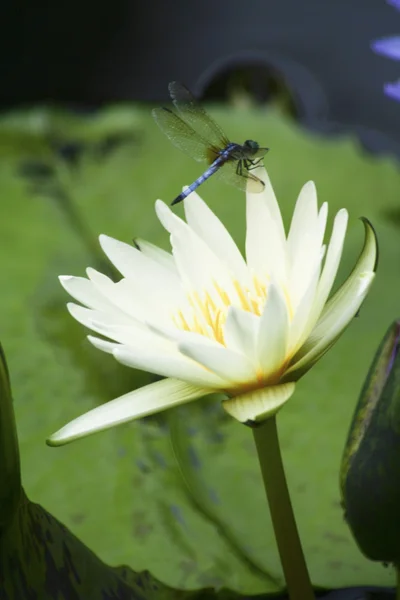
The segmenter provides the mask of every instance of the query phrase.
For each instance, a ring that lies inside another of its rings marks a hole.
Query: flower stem
[[[314,600],[315,598],[303,553],[290,499],[281,456],[275,416],[266,420],[258,426],[253,428],[253,432],[269,507],[280,557],[290,600]]]

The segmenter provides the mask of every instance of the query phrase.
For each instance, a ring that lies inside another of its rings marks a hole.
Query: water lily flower
[[[123,277],[117,283],[91,268],[87,269],[87,278],[64,276],[60,278],[62,285],[80,304],[67,305],[73,317],[100,336],[89,335],[89,340],[96,348],[109,353],[122,364],[160,375],[165,379],[128,393],[77,418],[49,438],[49,445],[59,445],[100,430],[185,403],[215,392],[224,393],[223,408],[239,421],[250,424],[262,421],[275,414],[294,392],[297,380],[309,370],[335,342],[356,314],[373,282],[377,260],[377,241],[372,225],[364,218],[365,240],[360,256],[347,280],[329,299],[342,254],[348,218],[347,210],[341,209],[335,216],[329,244],[323,245],[329,207],[324,203],[318,211],[316,188],[313,182],[306,183],[299,194],[287,237],[277,201],[265,169],[260,168],[257,174],[266,184],[263,193],[246,193],[246,229],[245,259],[222,223],[195,192],[184,201],[186,223],[159,199],[155,205],[157,216],[170,235],[172,254],[160,249],[147,242],[139,241],[137,248],[104,235],[100,236],[101,248]]]
[[[394,60],[400,60],[400,36],[394,36],[390,37],[386,37],[375,40],[372,44],[372,48],[376,53],[387,57]]]
[[[400,80],[396,81],[398,82],[394,82],[390,83],[390,82],[384,84],[384,89],[385,95],[397,101],[400,101]]]
[[[371,48],[375,53],[396,61],[400,60],[400,36],[390,36],[374,40],[371,44]],[[395,100],[400,101],[400,80],[393,82],[386,82],[383,87],[385,95]],[[400,11],[400,0],[387,0],[387,3]]]

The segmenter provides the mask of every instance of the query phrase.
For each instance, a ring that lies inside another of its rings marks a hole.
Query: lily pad
[[[167,236],[154,216],[154,202],[159,196],[167,202],[199,174],[199,166],[170,146],[145,111],[121,110],[118,128],[140,122],[141,145],[123,146],[100,161],[89,155],[80,160],[76,169],[57,161],[57,177],[65,194],[64,201],[50,195],[32,195],[18,171],[28,154],[15,152],[0,165],[0,189],[2,202],[0,266],[4,282],[0,299],[0,332],[13,376],[24,485],[29,496],[42,504],[108,564],[129,564],[136,570],[148,569],[168,586],[197,590],[205,586],[228,587],[241,593],[255,594],[282,590],[284,583],[250,432],[224,415],[217,401],[199,402],[170,413],[105,432],[60,449],[50,449],[43,443],[48,434],[83,412],[149,381],[151,376],[124,368],[88,345],[82,327],[73,321],[64,307],[67,300],[56,279],[59,274],[83,274],[85,266],[105,266],[95,239],[102,232],[129,242],[136,235],[168,248]],[[400,176],[394,163],[365,156],[353,139],[322,139],[306,134],[274,112],[227,110],[214,112],[218,120],[235,141],[252,137],[272,148],[265,161],[287,223],[297,194],[305,180],[315,179],[321,203],[327,199],[331,215],[342,206],[348,208],[351,218],[340,277],[347,275],[362,245],[363,228],[357,217],[365,214],[377,228],[382,254],[375,284],[359,316],[335,347],[300,381],[296,393],[280,415],[278,421],[289,484],[313,583],[322,587],[393,584],[394,572],[369,562],[359,552],[344,521],[339,500],[338,473],[342,451],[354,406],[372,357],[389,323],[397,317],[400,303],[399,265]],[[244,247],[244,206],[242,193],[212,180],[199,191]],[[85,227],[85,233],[70,220],[71,208]],[[99,132],[105,129],[100,115],[96,116]]]
[[[197,592],[187,592],[170,588],[156,579],[147,571],[136,573],[127,566],[111,567],[105,564],[61,523],[41,506],[29,501],[21,485],[18,444],[9,376],[3,351],[0,346],[0,561],[0,598],[4,600],[52,600],[59,597],[68,600],[155,600],[187,600],[197,597]],[[221,600],[234,600],[238,595],[227,590],[221,590],[217,597]],[[212,589],[202,589],[200,597],[213,600],[218,594]]]

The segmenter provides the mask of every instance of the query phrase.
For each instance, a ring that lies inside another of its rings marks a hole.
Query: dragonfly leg
[[[243,176],[243,160],[239,160],[237,163],[236,168],[236,174],[240,176]]]
[[[262,156],[261,158],[255,160],[249,159],[248,158],[245,162],[245,166],[248,171],[252,170],[259,166],[260,164],[263,160]]]

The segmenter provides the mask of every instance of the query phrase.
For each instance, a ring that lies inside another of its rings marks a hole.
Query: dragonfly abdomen
[[[174,200],[171,204],[174,205],[180,202],[185,199],[188,195],[194,191],[211,176],[231,158],[224,150],[217,158],[208,168],[205,172],[201,175],[178,196]]]

